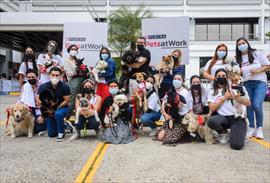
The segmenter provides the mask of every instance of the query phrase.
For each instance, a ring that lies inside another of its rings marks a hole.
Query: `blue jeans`
[[[148,126],[153,129],[154,128],[156,127],[155,121],[159,120],[161,116],[161,113],[160,112],[152,111],[153,112],[145,113],[143,114],[141,118],[141,122],[145,125]]]
[[[54,113],[54,117],[50,117],[46,118],[47,126],[47,130],[49,138],[50,137],[56,137],[58,133],[64,133],[65,129],[64,128],[64,119],[67,114],[69,110],[68,106],[57,109]]]
[[[244,81],[244,86],[245,86],[250,98],[251,104],[252,105],[247,108],[247,115],[250,125],[248,125],[252,128],[254,128],[255,127],[254,122],[254,113],[255,111],[256,119],[256,127],[258,128],[263,126],[263,111],[262,107],[266,92],[266,88],[267,86],[265,82],[257,80],[250,80],[245,82]]]

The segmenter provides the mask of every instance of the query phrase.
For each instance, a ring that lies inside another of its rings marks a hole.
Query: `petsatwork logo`
[[[162,49],[181,48],[188,48],[188,41],[186,40],[166,40],[167,37],[166,34],[161,34],[157,35],[150,35],[144,36],[146,39],[146,47],[160,47]],[[160,41],[156,39],[161,39]]]
[[[79,51],[98,51],[103,47],[105,46],[102,44],[92,43],[88,43],[86,37],[66,37],[65,42],[65,48],[67,49],[71,44],[75,44],[79,49]]]

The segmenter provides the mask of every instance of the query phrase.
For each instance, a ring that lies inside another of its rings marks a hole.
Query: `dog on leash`
[[[89,74],[89,69],[86,67],[88,66],[83,63],[84,58],[80,59],[77,58],[76,63],[76,71],[77,75],[82,76],[85,78],[87,78]]]
[[[174,65],[174,62],[171,55],[167,55],[169,56],[163,56],[161,62],[158,64],[157,69],[159,72],[156,77],[158,87],[160,88],[160,84],[161,84],[165,75],[165,73],[170,72],[170,74],[172,74],[172,70]]]
[[[182,124],[188,125],[187,131],[192,135],[196,133],[200,136],[201,139],[206,140],[204,141],[208,144],[214,144],[215,142],[214,136],[211,129],[207,126],[206,122],[207,118],[207,115],[197,115],[193,113],[187,113],[184,117]],[[202,122],[199,121],[199,117],[203,118],[202,119]]]
[[[52,117],[59,104],[57,103],[59,103],[55,96],[54,92],[50,89],[46,89],[39,93],[39,98],[41,102],[41,112],[44,118],[48,117]]]
[[[28,107],[23,104],[19,103],[13,105],[10,110],[10,114],[11,114],[8,120],[9,120],[9,125],[7,131],[7,135],[10,135],[11,138],[15,138],[16,137],[26,135],[30,138],[33,136],[34,124],[35,119],[33,115],[29,110]]]
[[[97,62],[96,66],[92,69],[92,73],[94,76],[95,81],[98,82],[99,80],[99,73],[105,73],[108,66],[108,63],[106,61],[102,60],[101,60]]]

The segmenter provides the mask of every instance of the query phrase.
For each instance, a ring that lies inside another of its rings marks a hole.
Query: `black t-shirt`
[[[104,121],[105,115],[109,107],[112,106],[112,105],[114,101],[112,95],[111,95],[107,97],[106,97],[104,101],[103,102],[101,109],[99,112],[99,117],[101,121],[103,127],[105,127],[105,125]]]
[[[133,76],[134,74],[139,72],[143,72],[147,74],[149,73],[149,66],[151,58],[151,56],[149,50],[144,48],[142,51],[137,51],[136,56],[136,58],[143,57],[145,57],[147,59],[145,63],[139,68],[132,68],[130,72],[129,73],[129,78],[134,78]]]
[[[58,104],[62,103],[64,101],[63,97],[66,96],[70,95],[71,94],[70,89],[70,87],[66,84],[64,82],[60,81],[59,82],[56,87],[55,90],[52,86],[51,82],[49,82],[51,81],[47,82],[39,86],[38,92],[38,96],[42,91],[50,89],[51,90],[54,92],[56,100],[58,101]]]

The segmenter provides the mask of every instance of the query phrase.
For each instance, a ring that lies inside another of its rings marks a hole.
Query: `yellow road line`
[[[93,166],[92,169],[88,175],[85,181],[85,183],[90,183],[92,182],[92,178],[93,178],[97,170],[100,165],[103,158],[108,147],[108,144],[105,144],[105,145],[102,151],[101,151],[99,156],[97,157],[96,161]]]
[[[106,150],[109,144],[99,143],[96,148],[95,150],[90,157],[87,162],[82,169],[78,177],[76,178],[75,183],[84,183],[86,179],[90,174],[93,176],[96,171],[101,160],[104,155]],[[94,173],[92,173],[90,172],[94,171]]]
[[[267,142],[263,140],[258,139],[254,137],[250,138],[251,141],[258,143],[263,146],[269,149],[270,149],[270,143]]]

